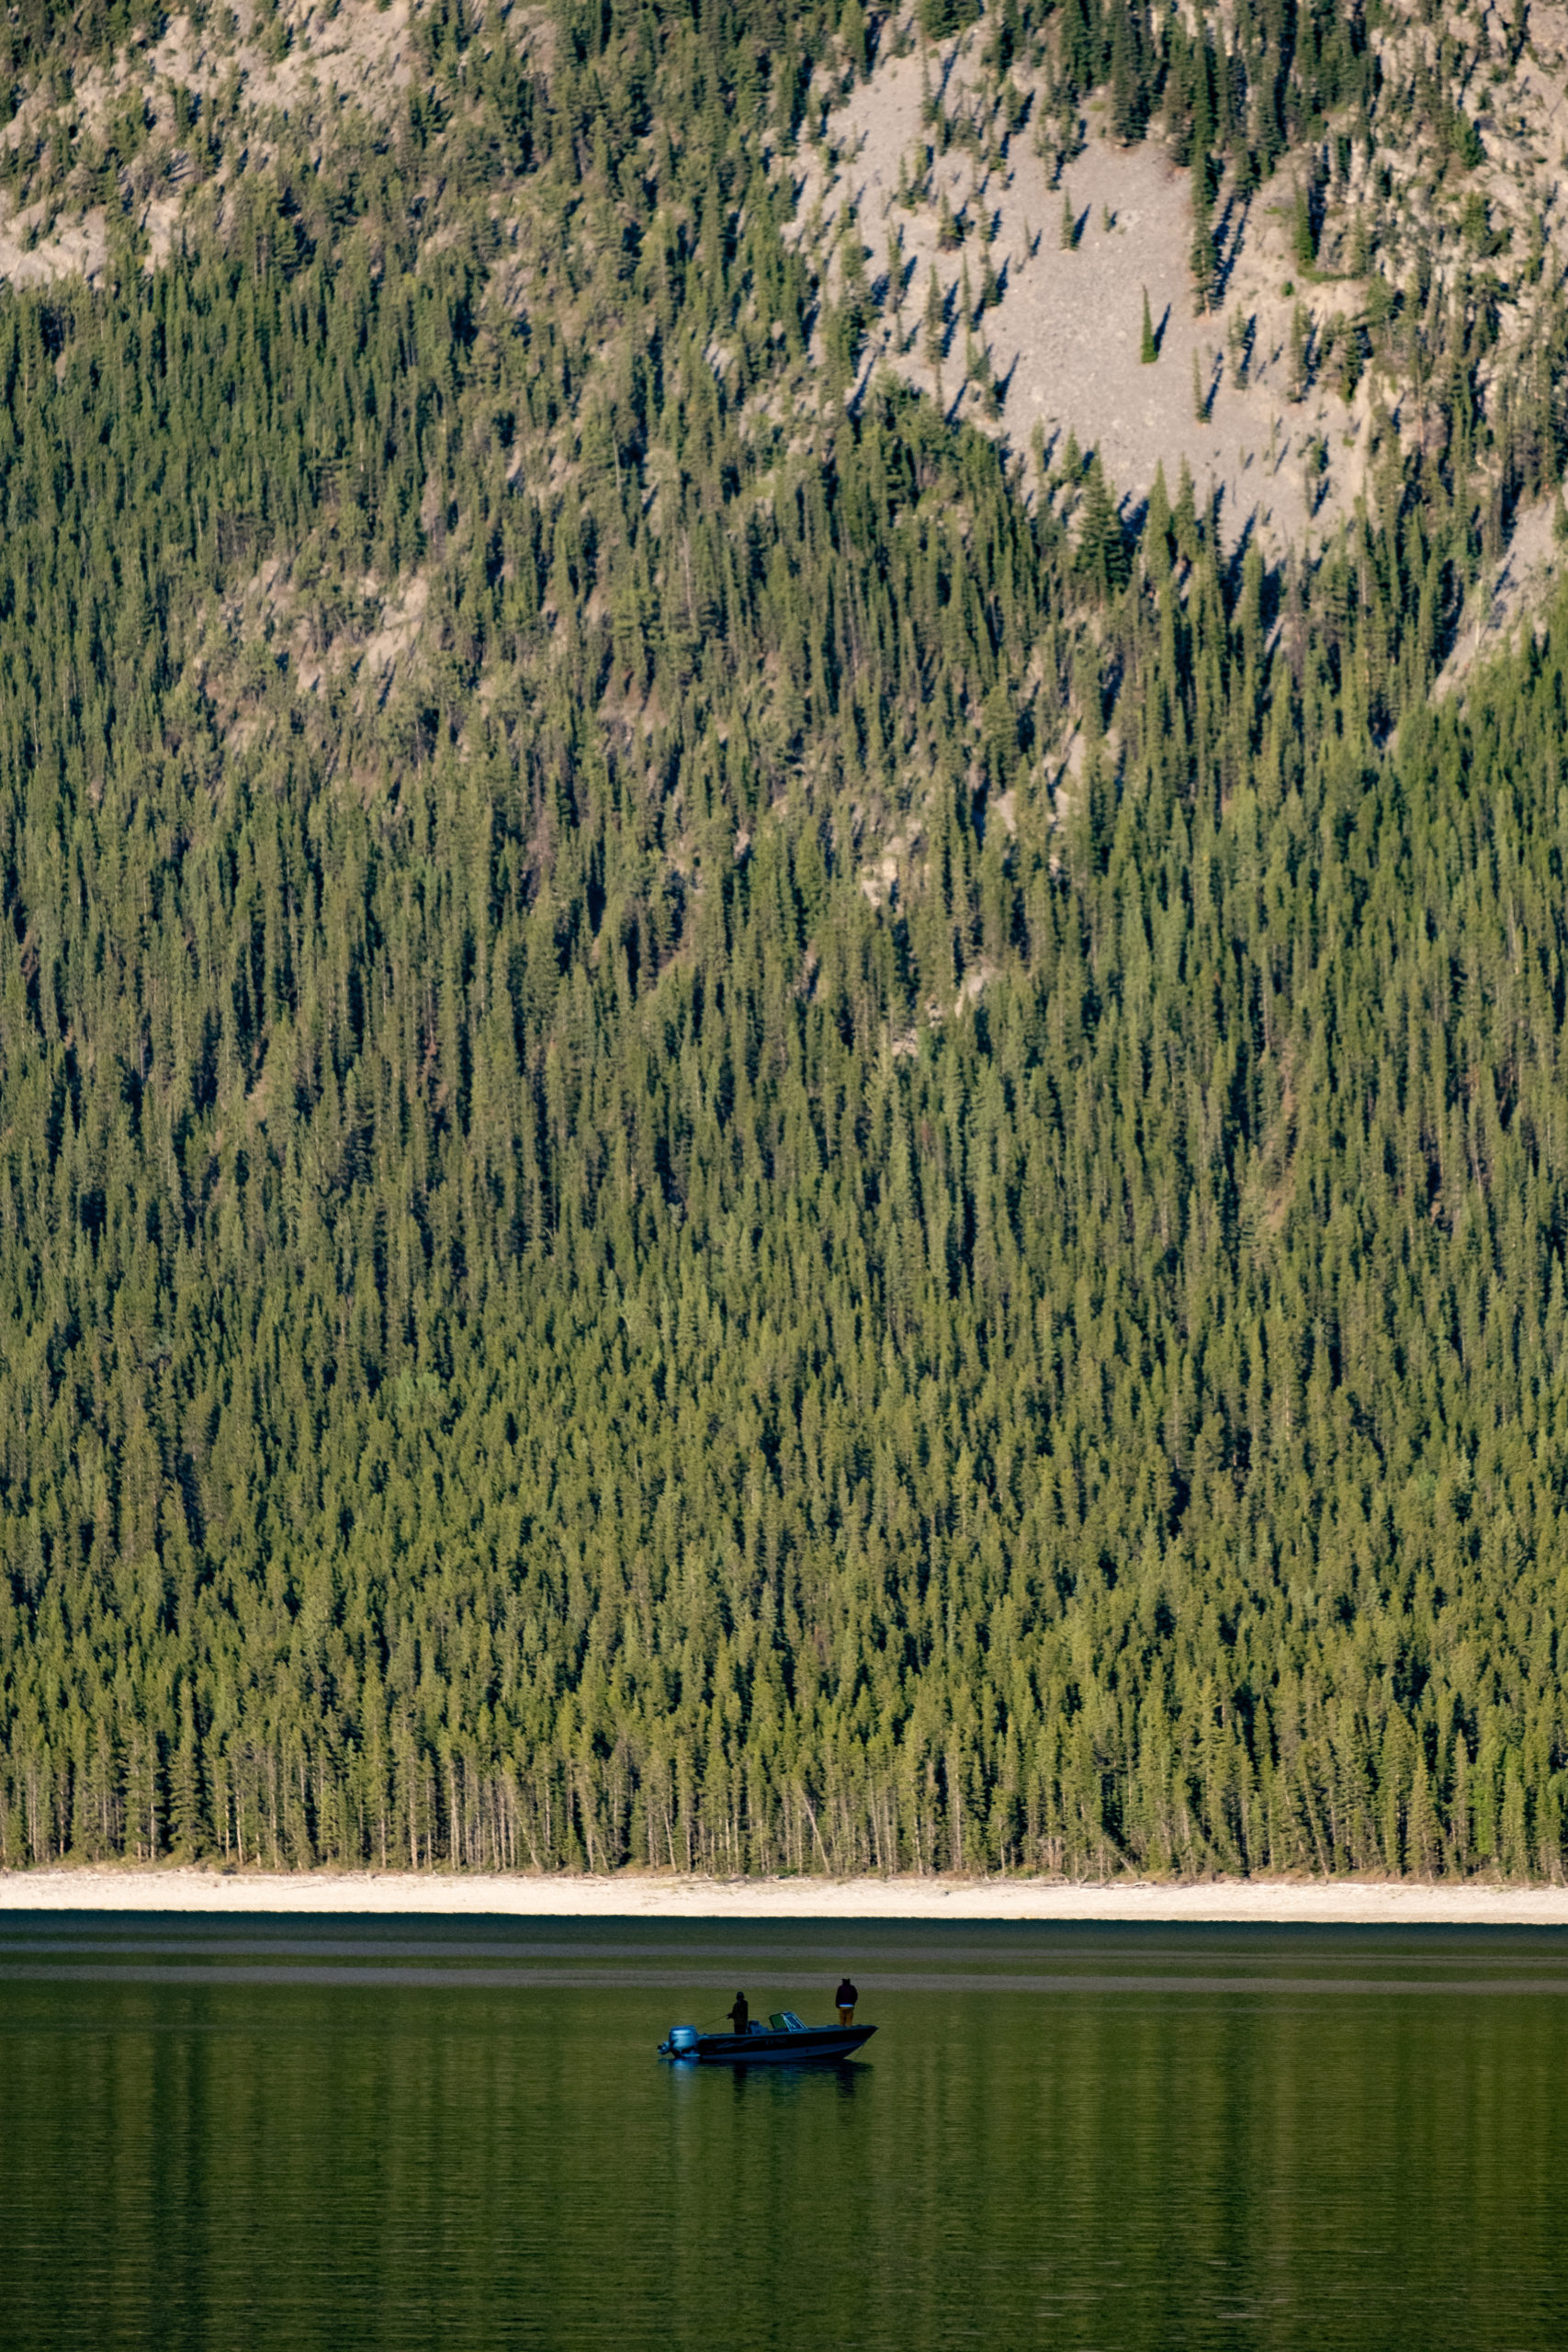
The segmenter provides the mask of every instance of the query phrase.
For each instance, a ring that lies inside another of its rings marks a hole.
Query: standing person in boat
[[[857,1988],[846,1974],[840,1983],[836,1996],[840,2026],[852,2025],[854,2009],[858,1997]]]
[[[750,2016],[749,2004],[743,1991],[738,1991],[733,2007],[727,2014],[731,2021],[735,2035],[744,2036],[749,2033]]]

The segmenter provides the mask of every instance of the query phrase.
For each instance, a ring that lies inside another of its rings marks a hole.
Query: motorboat
[[[877,2029],[874,2026],[807,2026],[793,2010],[773,2013],[766,2023],[751,2020],[746,2033],[705,2033],[693,2025],[676,2025],[659,2047],[660,2055],[682,2062],[744,2064],[761,2063],[800,2064],[805,2062],[842,2060],[862,2047]]]

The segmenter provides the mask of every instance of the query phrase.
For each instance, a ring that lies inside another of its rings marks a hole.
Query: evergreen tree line
[[[1429,698],[1486,527],[1494,426],[1385,451],[1373,498],[1314,568],[1229,557],[1185,479],[1130,523],[1093,459],[1030,468],[899,390],[824,403],[807,356],[819,290],[790,243],[785,92],[843,51],[832,19],[705,9],[565,14],[548,76],[453,11],[426,17],[428,73],[400,123],[259,174],[220,231],[160,272],[0,306],[0,1860],[118,1854],[504,1867],[1562,1870],[1567,1757],[1557,1673],[1564,1375],[1563,614],[1459,701]],[[423,636],[384,695],[360,658],[399,582],[420,582]],[[1435,399],[1465,400],[1466,326]],[[1549,403],[1536,463],[1562,471]]]

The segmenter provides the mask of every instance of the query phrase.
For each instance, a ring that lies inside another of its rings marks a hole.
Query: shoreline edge
[[[107,1866],[84,1864],[0,1871],[0,1913],[105,1911],[147,1913],[513,1917],[533,1918],[861,1919],[1043,1923],[1497,1927],[1568,1928],[1568,1886],[1348,1879],[1069,1882],[1052,1880],[915,1877],[721,1879],[630,1871],[617,1875],[231,1871],[189,1864]]]

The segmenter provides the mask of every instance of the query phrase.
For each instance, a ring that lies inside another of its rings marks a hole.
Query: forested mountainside
[[[1562,1872],[1568,1747],[1558,1656],[1568,1597],[1567,606],[1446,700],[1432,696],[1470,582],[1564,466],[1556,263],[1539,271],[1538,372],[1496,374],[1497,301],[1415,241],[1375,266],[1356,346],[1384,405],[1364,499],[1312,560],[1228,545],[1187,479],[1121,505],[1095,456],[975,430],[859,357],[888,287],[795,233],[798,158],[883,43],[966,39],[1041,81],[1059,132],[1081,100],[1174,147],[1200,196],[1358,128],[1376,95],[1371,16],[1277,0],[1208,20],[1089,0],[881,18],[854,0],[502,8],[434,0],[393,22],[364,102],[299,65],[337,17],[22,6],[10,18],[12,267],[0,334],[0,1862],[177,1853],[277,1863]],[[88,271],[69,267],[69,205],[104,215]]]

